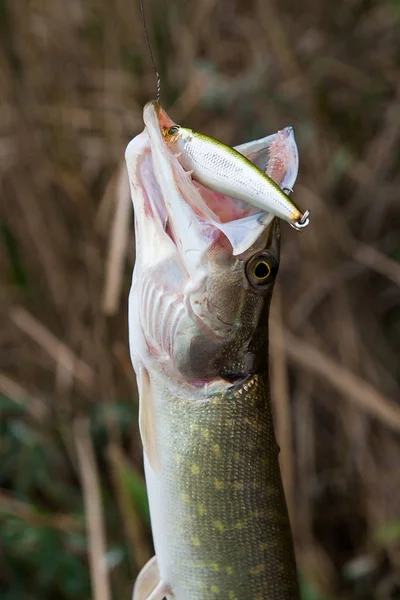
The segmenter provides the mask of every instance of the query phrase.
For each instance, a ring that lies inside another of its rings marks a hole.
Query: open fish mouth
[[[242,201],[210,190],[193,180],[190,173],[184,170],[165,142],[161,130],[175,125],[158,103],[149,102],[144,109],[145,130],[130,142],[126,151],[126,158],[136,219],[136,231],[139,236],[138,244],[139,252],[147,252],[149,261],[172,251],[172,243],[189,275],[198,269],[202,255],[216,247],[223,248],[234,256],[240,255],[251,247],[267,228],[273,217]],[[235,147],[238,151],[248,158],[271,177],[283,189],[293,189],[298,169],[298,156],[293,129],[287,127],[276,134]]]
[[[249,371],[252,354],[248,350],[264,301],[261,289],[253,290],[245,267],[254,256],[274,256],[277,262],[279,252],[274,249],[279,228],[274,218],[244,202],[212,191],[194,181],[190,172],[186,172],[165,142],[161,128],[172,127],[174,123],[157,103],[151,102],[144,107],[145,130],[129,143],[125,154],[134,208],[136,255],[129,305],[130,341],[132,360],[137,372],[142,368],[163,372],[176,381],[190,385],[217,382],[227,385],[226,381]],[[236,148],[270,175],[281,187],[292,188],[297,175],[298,157],[292,128],[287,128],[273,135]],[[224,351],[234,358],[234,366],[222,367],[225,356]]]

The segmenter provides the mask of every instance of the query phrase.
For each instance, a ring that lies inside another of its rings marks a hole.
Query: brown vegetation
[[[400,246],[399,169],[400,143],[400,9],[397,0],[278,1],[270,0],[198,0],[194,2],[149,0],[146,4],[148,23],[163,79],[163,104],[175,121],[234,145],[294,125],[300,154],[300,171],[294,198],[299,207],[312,209],[312,224],[300,235],[284,225],[282,263],[271,319],[272,385],[285,482],[294,526],[299,566],[304,582],[304,598],[313,598],[309,585],[327,597],[388,600],[400,592],[400,446],[400,373],[399,360]],[[142,106],[154,96],[155,80],[143,36],[137,0],[0,1],[0,303],[0,392],[3,396],[0,406],[0,593],[9,600],[36,598],[84,599],[89,593],[89,563],[93,598],[110,598],[110,584],[115,598],[129,598],[134,575],[152,551],[141,474],[141,450],[136,420],[136,388],[127,345],[127,296],[133,264],[133,231],[123,160],[126,143],[142,129]],[[95,565],[99,544],[107,546],[110,571]],[[53,577],[52,560],[64,551],[66,557]]]

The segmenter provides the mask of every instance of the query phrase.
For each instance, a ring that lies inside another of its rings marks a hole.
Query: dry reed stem
[[[84,502],[88,540],[88,552],[93,596],[93,600],[111,600],[111,590],[106,557],[106,537],[101,494],[100,477],[98,472],[90,434],[89,424],[87,420],[82,418],[77,418],[74,423],[74,435]]]
[[[306,205],[309,200],[317,205],[318,211],[322,211],[324,220],[329,225],[332,236],[332,242],[338,245],[344,253],[352,257],[353,260],[362,265],[371,269],[390,280],[400,287],[400,265],[394,260],[390,258],[373,246],[357,240],[352,236],[343,218],[336,213],[330,213],[328,208],[324,203],[321,197],[313,192],[310,188],[300,184],[296,188],[305,199]]]
[[[360,182],[358,188],[350,205],[350,211],[359,205],[364,205],[364,199],[365,195],[378,190],[382,181],[384,180],[395,156],[395,150],[397,146],[400,135],[400,112],[399,108],[400,90],[400,85],[398,85],[395,100],[389,103],[383,116],[383,122],[381,128],[375,138],[369,143],[364,161],[365,169],[365,177]],[[366,220],[371,221],[371,216],[374,216],[375,229],[377,229],[377,222],[382,211],[385,207],[382,198],[380,202],[376,202],[371,206],[369,214],[364,215]]]
[[[35,419],[40,421],[48,415],[48,409],[44,402],[30,393],[20,384],[14,381],[9,377],[1,373],[0,374],[0,392],[2,393],[19,404]]]
[[[357,407],[374,417],[390,428],[400,432],[400,408],[378,391],[370,384],[361,379],[307,342],[295,336],[286,329],[285,334],[287,353],[290,358],[299,365],[323,378],[328,382],[348,400],[354,402]]]
[[[122,471],[134,468],[129,465],[119,445],[111,443],[108,448],[107,454],[110,465],[119,505],[124,524],[124,530],[130,546],[133,562],[133,570],[137,573],[151,557],[152,553],[150,545],[147,538],[145,528],[138,515],[130,495],[128,494],[122,478]]]
[[[120,171],[115,170],[106,185],[101,198],[99,201],[94,222],[94,229],[99,232],[104,234],[108,234],[110,229],[110,223],[112,219],[113,211],[115,208],[115,190]]]
[[[293,462],[291,410],[290,406],[287,359],[282,318],[282,305],[280,287],[276,284],[274,292],[274,300],[271,306],[271,314],[269,322],[269,328],[270,338],[272,342],[270,355],[271,369],[271,395],[273,404],[275,408],[275,427],[277,440],[281,450],[279,459],[289,514],[292,522],[294,519],[293,490],[294,467]]]
[[[307,372],[303,372],[299,380],[296,400],[293,404],[293,418],[296,452],[297,479],[296,496],[296,516],[295,531],[303,545],[312,545],[313,539],[312,525],[313,513],[313,506],[310,501],[316,470],[316,449],[315,419],[312,400],[315,382],[309,377]]]
[[[362,339],[354,325],[354,317],[352,313],[350,300],[345,286],[339,286],[332,295],[331,300],[332,323],[336,323],[340,319],[346,332],[346,337],[333,324],[331,338],[336,342],[341,364],[345,364],[348,370],[355,373],[359,372],[363,359],[362,355],[363,345]],[[346,403],[338,415],[343,424],[342,433],[344,447],[348,447],[353,457],[354,463],[361,474],[364,470],[364,459],[368,451],[368,440],[367,435],[370,430],[367,414],[358,410],[354,403]]]
[[[58,253],[46,222],[43,207],[39,207],[38,202],[33,189],[29,186],[27,178],[21,176],[13,181],[15,192],[15,197],[20,206],[21,213],[24,218],[24,222],[26,226],[26,235],[30,237],[45,274],[49,289],[54,305],[61,311],[65,302],[67,289],[66,282],[62,275],[63,271],[59,260]],[[52,248],[52,252],[47,251],[50,246]],[[36,180],[32,184],[36,186]]]
[[[68,371],[82,383],[89,390],[92,388],[94,373],[91,367],[84,361],[76,356],[76,355],[65,343],[61,341],[23,307],[18,306],[11,309],[9,315],[11,319],[19,328],[22,331],[30,337],[47,352],[48,355],[58,364],[62,364],[66,371]]]
[[[304,547],[297,557],[297,561],[300,571],[306,575],[307,577],[321,594],[329,594],[332,589],[334,589],[336,576],[334,567],[325,549],[317,543]]]
[[[123,283],[124,267],[128,246],[129,235],[131,226],[130,211],[131,207],[129,181],[125,163],[122,163],[119,168],[116,187],[116,198],[114,218],[111,230],[109,248],[106,266],[106,273],[103,300],[103,312],[108,316],[112,316],[117,312]]]
[[[304,80],[303,74],[295,55],[294,54],[286,31],[281,19],[280,13],[273,0],[259,0],[258,5],[258,14],[262,25],[270,39],[272,48],[275,53],[276,58],[280,64],[283,71],[288,79],[297,78],[302,81]],[[305,92],[309,86],[307,84],[304,90]]]
[[[353,257],[359,263],[373,270],[389,279],[398,286],[400,286],[400,265],[395,261],[384,254],[372,246],[361,242],[355,242]]]
[[[44,514],[39,512],[32,506],[25,502],[23,502],[12,497],[6,491],[0,491],[0,513],[7,513],[27,522],[29,525],[37,527],[45,527],[57,530],[66,533],[73,531],[78,531],[82,530],[81,524],[72,516],[64,514]]]

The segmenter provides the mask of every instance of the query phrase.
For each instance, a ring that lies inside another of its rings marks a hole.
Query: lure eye
[[[170,134],[171,136],[177,134],[179,131],[179,126],[175,125],[171,127],[170,127],[167,132],[169,136]]]
[[[278,270],[279,264],[274,254],[269,251],[265,251],[250,258],[246,265],[245,270],[247,278],[252,286],[260,291],[269,287],[274,281]]]

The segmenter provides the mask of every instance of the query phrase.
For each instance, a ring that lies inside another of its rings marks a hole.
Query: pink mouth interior
[[[256,213],[260,211],[252,206],[232,197],[215,192],[206,188],[193,180],[193,183],[200,193],[205,203],[213,212],[218,218],[219,222],[224,223],[236,220]]]

